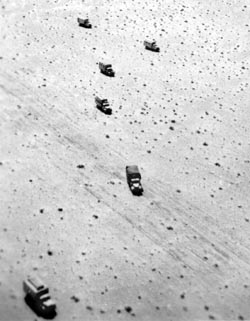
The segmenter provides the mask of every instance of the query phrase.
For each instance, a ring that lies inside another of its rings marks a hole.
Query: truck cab
[[[99,68],[101,72],[102,73],[106,75],[106,76],[113,77],[115,76],[115,72],[113,71],[112,66],[111,64],[106,64],[99,62]]]
[[[141,183],[141,175],[140,173],[137,165],[133,165],[129,166],[126,166],[126,170],[127,182],[131,191],[133,195],[135,195],[139,196],[143,194],[143,189]]]
[[[108,115],[111,115],[112,114],[112,110],[109,106],[109,103],[107,99],[100,99],[100,98],[96,96],[95,98],[96,108],[103,112],[104,113]]]
[[[155,52],[159,52],[160,50],[160,48],[156,45],[156,41],[148,42],[150,41],[144,41],[144,45],[147,50],[150,50]]]
[[[80,27],[89,28],[89,29],[92,28],[92,24],[89,23],[89,19],[85,19],[77,18],[77,21]]]
[[[51,315],[55,314],[56,306],[55,302],[52,300],[49,294],[49,290],[48,288],[39,278],[35,277],[31,277],[23,281],[23,288],[24,292],[26,295],[26,301],[28,301],[31,308],[40,315]]]

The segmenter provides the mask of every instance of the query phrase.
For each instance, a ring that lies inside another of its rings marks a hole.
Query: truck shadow
[[[47,313],[41,310],[34,300],[31,296],[27,294],[24,299],[25,302],[30,308],[38,317],[42,317],[49,320],[54,319],[56,317],[57,313],[56,311],[50,312],[52,313]]]

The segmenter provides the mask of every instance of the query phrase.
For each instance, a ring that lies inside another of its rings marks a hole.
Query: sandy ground
[[[22,281],[30,274],[36,273],[49,285],[52,298],[57,301],[58,313],[56,320],[142,320],[250,320],[250,215],[249,211],[250,155],[249,141],[250,105],[249,81],[250,43],[250,1],[146,0],[94,0],[28,1],[1,0],[0,92],[1,103],[0,114],[0,201],[0,321],[19,321],[40,320],[23,301]],[[126,184],[125,165],[136,164],[141,168],[144,197],[133,197]],[[114,112],[112,116],[103,115],[94,106],[94,95],[109,99]],[[100,74],[97,64],[100,60],[112,64],[117,76],[111,79]],[[162,51],[158,54],[143,50],[143,40],[155,38]],[[88,30],[77,26],[77,17],[89,17],[94,29]]]

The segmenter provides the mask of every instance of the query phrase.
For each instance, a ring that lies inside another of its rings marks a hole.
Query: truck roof
[[[40,290],[44,288],[45,287],[46,287],[44,284],[39,278],[35,277],[30,277],[29,279],[28,277],[28,281],[38,290]]]
[[[98,97],[95,97],[96,104],[97,103],[101,103],[99,104],[106,105],[104,104],[108,105],[107,104],[109,105],[108,99],[102,99]]]
[[[129,165],[131,166],[126,166],[126,171],[127,169],[128,174],[136,174],[140,173],[137,165]]]

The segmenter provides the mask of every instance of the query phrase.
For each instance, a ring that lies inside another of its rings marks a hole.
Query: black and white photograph
[[[0,321],[207,321],[211,320],[226,321],[250,320],[250,62],[250,0],[0,0],[0,295]]]

